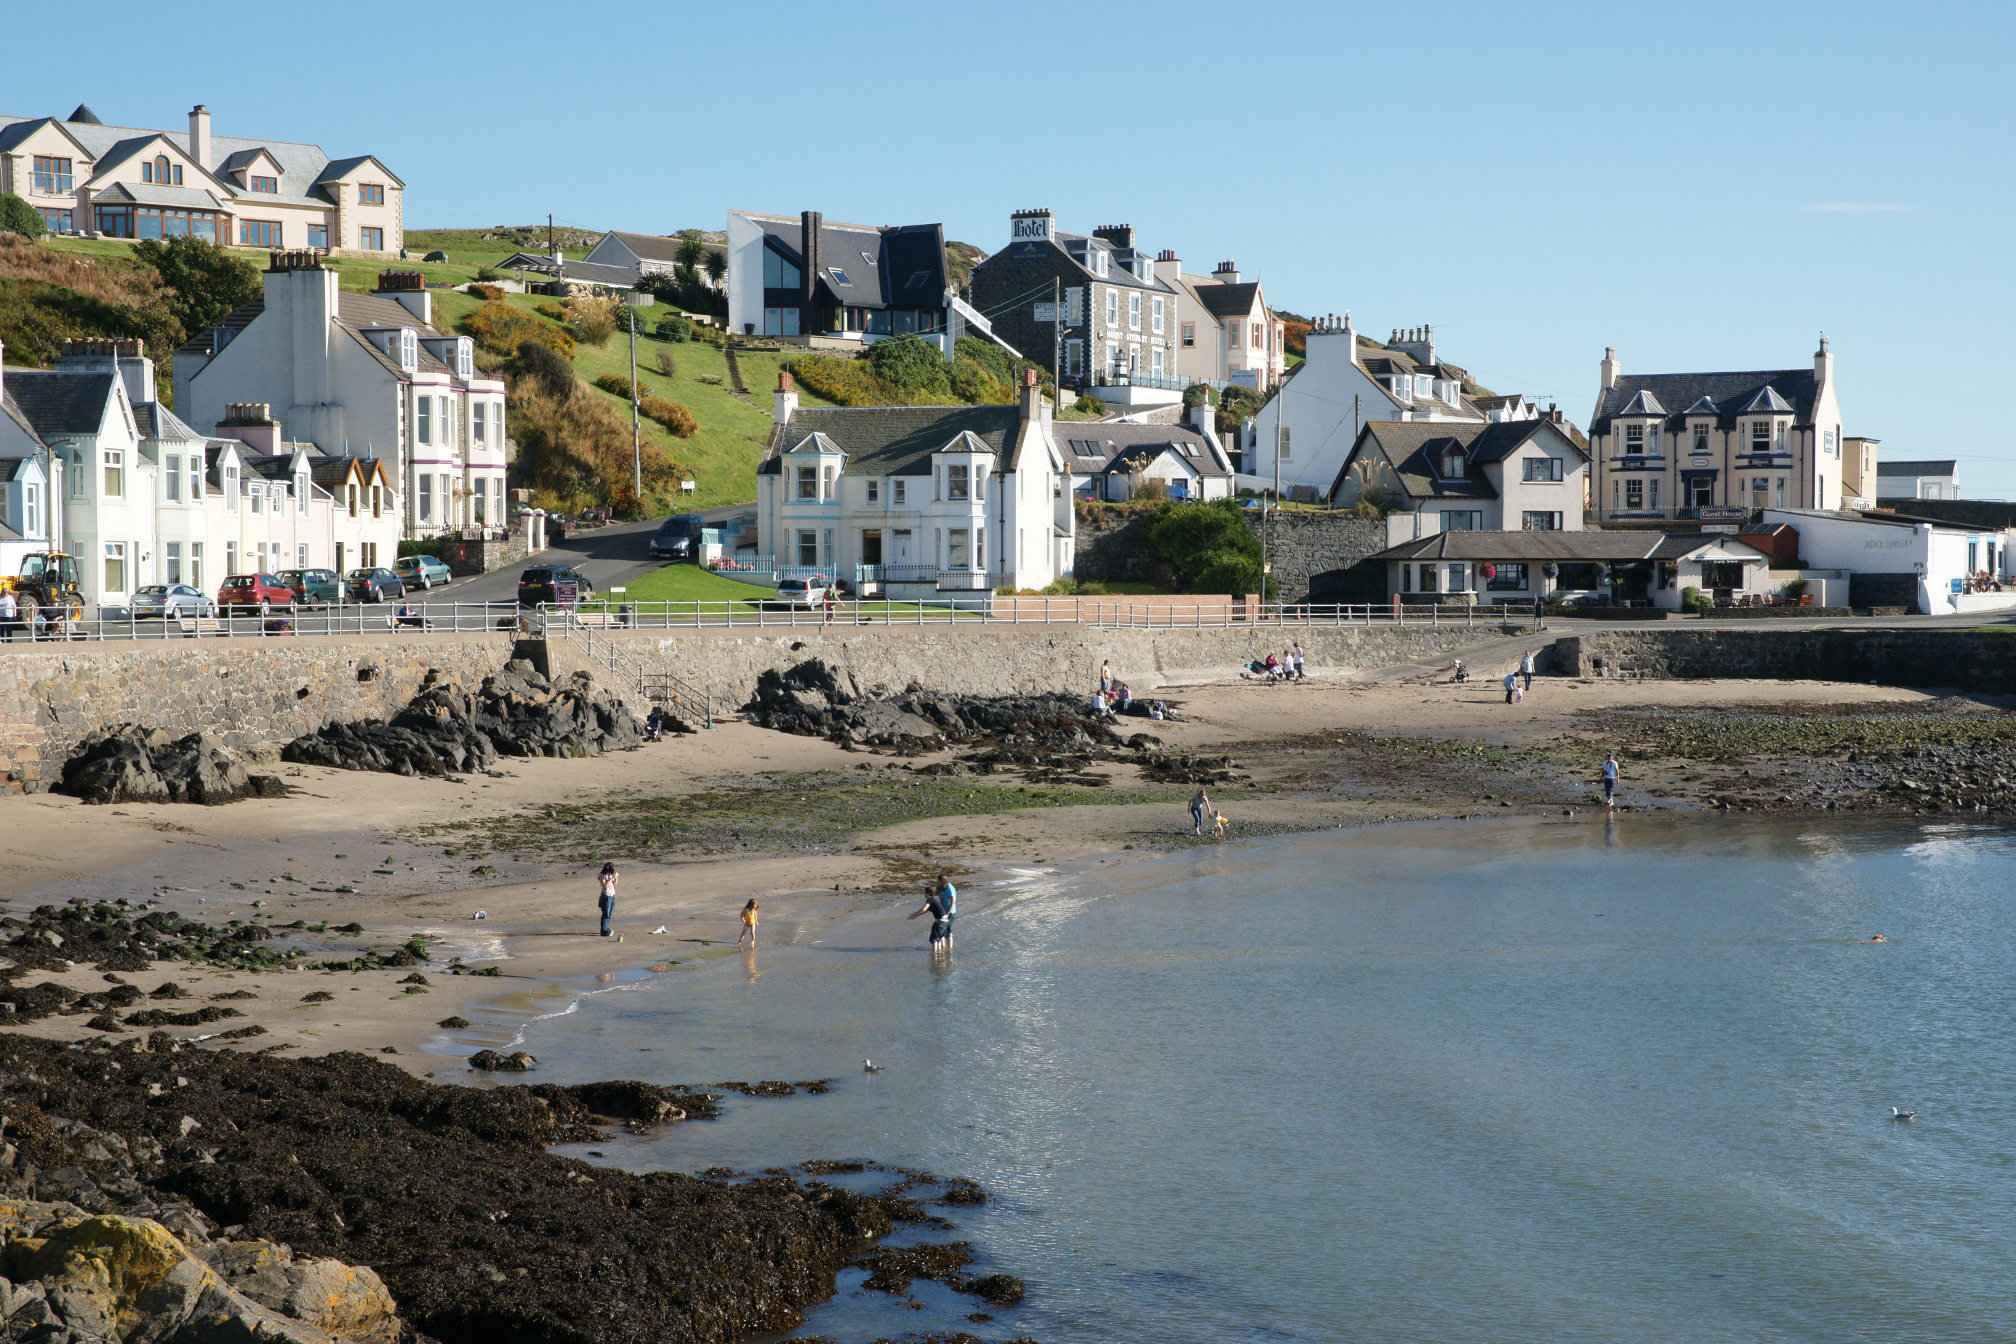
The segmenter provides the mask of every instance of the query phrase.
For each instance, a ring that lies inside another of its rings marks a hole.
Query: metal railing
[[[578,608],[520,608],[515,602],[362,604],[200,617],[139,618],[126,614],[55,623],[17,621],[0,632],[0,651],[72,642],[160,642],[181,640],[488,632],[571,639],[629,684],[645,688],[645,678],[664,675],[640,659],[626,666],[627,642],[608,638],[617,632],[709,628],[811,628],[831,625],[878,626],[1067,624],[1149,629],[1178,629],[1263,626],[1521,625],[1544,629],[1544,616],[1529,604],[1334,604],[1162,603],[1136,598],[1015,597],[979,594],[912,600],[842,600],[819,606],[786,605],[764,599],[667,602],[593,602]],[[697,719],[713,716],[708,689],[674,684],[672,698]],[[645,690],[661,703],[668,696]]]
[[[716,725],[715,698],[711,685],[704,689],[650,662],[646,653],[626,641],[609,638],[610,626],[590,622],[589,613],[541,607],[530,617],[535,634],[550,640],[555,632],[577,646],[591,660],[600,664],[618,685],[637,692],[643,704],[670,707],[687,720],[711,729]]]

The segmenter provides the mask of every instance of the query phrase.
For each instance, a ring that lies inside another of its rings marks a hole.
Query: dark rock
[[[520,1072],[527,1071],[536,1065],[536,1059],[527,1052],[517,1050],[506,1055],[494,1050],[486,1049],[477,1052],[470,1057],[468,1063],[470,1068],[483,1071],[503,1071]]]
[[[471,1025],[468,1020],[457,1015],[443,1019],[436,1024],[440,1029],[455,1030],[466,1029]]]
[[[274,796],[285,789],[276,778],[262,775],[256,785],[239,760],[206,733],[194,733],[172,740],[163,732],[127,722],[90,733],[65,761],[57,790],[92,803],[177,802],[216,805],[251,796]]]

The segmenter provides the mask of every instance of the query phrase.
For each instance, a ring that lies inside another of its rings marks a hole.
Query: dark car
[[[545,604],[569,610],[582,600],[593,596],[595,589],[591,581],[573,566],[544,565],[529,567],[522,572],[518,588],[519,606],[530,607]]]
[[[694,562],[698,560],[699,548],[706,522],[701,514],[668,516],[661,524],[649,543],[649,556],[654,559],[664,559],[676,562]]]
[[[228,576],[220,587],[216,601],[220,609],[246,608],[255,609],[263,617],[273,608],[290,609],[296,604],[293,589],[281,585],[273,574],[263,573]]]
[[[380,603],[405,596],[407,592],[402,581],[392,570],[381,567],[352,569],[347,577],[346,586],[349,596],[355,601]]]
[[[293,592],[299,605],[324,605],[339,602],[341,581],[335,570],[310,568],[280,571],[276,576],[277,580]]]

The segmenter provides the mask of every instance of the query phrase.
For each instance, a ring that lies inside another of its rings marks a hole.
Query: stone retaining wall
[[[2016,637],[2000,633],[1918,630],[1704,630],[1666,629],[1572,636],[1559,640],[1554,647],[1561,671],[1574,676],[1683,679],[1714,678],[1807,679],[2008,693],[2016,690]]]
[[[1352,513],[1295,509],[1271,514],[1273,576],[1279,601],[1331,604],[1377,603],[1387,599],[1385,566],[1364,564],[1365,558],[1387,547],[1385,520]],[[1144,522],[1151,509],[1095,505],[1079,508],[1074,573],[1080,580],[1168,583],[1167,568],[1146,537]],[[1244,515],[1249,526],[1259,532],[1262,512],[1255,508]]]

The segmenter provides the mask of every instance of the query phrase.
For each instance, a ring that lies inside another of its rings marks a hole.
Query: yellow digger
[[[19,619],[33,631],[77,620],[81,617],[84,603],[79,583],[79,570],[75,557],[63,552],[31,553],[24,558],[19,576],[0,575],[0,591],[12,591],[20,608]]]

